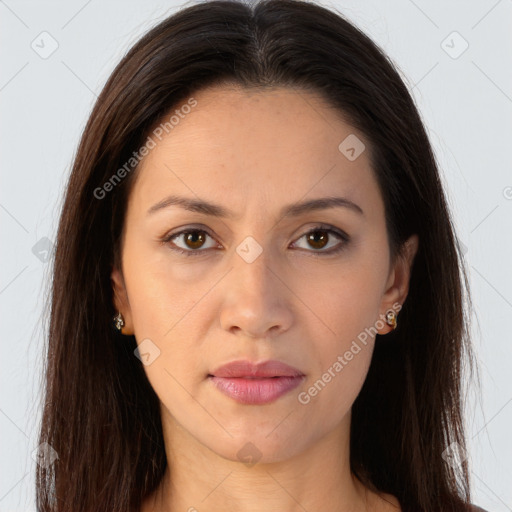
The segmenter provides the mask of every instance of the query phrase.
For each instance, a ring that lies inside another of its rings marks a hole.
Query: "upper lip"
[[[295,377],[304,375],[300,370],[277,360],[270,360],[256,364],[246,360],[236,360],[223,365],[214,370],[210,375],[217,377],[273,377],[280,376]]]

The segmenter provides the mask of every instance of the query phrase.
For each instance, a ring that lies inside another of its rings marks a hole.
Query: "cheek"
[[[180,279],[179,268],[172,268],[166,255],[144,252],[140,247],[127,245],[125,264],[126,283],[135,335],[140,352],[148,353],[149,364],[144,364],[144,369],[152,386],[163,401],[168,401],[173,396],[181,396],[184,387],[189,390],[191,383],[207,368],[204,364],[204,350],[201,341],[204,337],[201,323],[198,319],[198,314],[203,314],[209,300],[202,300],[212,286],[211,277],[203,281],[198,281],[191,287],[189,281]]]
[[[334,266],[321,274],[317,272],[314,280],[307,277],[303,278],[295,284],[294,289],[309,309],[305,309],[305,320],[311,326],[317,323],[317,332],[324,338],[323,347],[329,347],[329,353],[347,349],[353,339],[357,338],[359,334],[374,326],[379,317],[379,309],[382,298],[381,292],[382,280],[378,270],[370,264],[364,265],[361,261],[357,263]]]
[[[163,343],[167,343],[174,333],[182,327],[184,321],[187,328],[194,328],[194,324],[187,321],[187,317],[194,316],[194,309],[200,302],[214,282],[216,276],[211,273],[204,275],[197,272],[198,266],[189,262],[181,263],[172,257],[164,247],[152,247],[132,242],[127,237],[125,261],[126,283],[135,330],[138,336],[161,338]],[[201,268],[208,269],[204,264]]]
[[[347,413],[365,381],[372,357],[376,324],[379,317],[379,308],[381,297],[379,292],[381,285],[380,270],[373,265],[371,260],[359,258],[358,262],[339,267],[330,271],[328,279],[317,280],[318,284],[323,281],[324,286],[315,288],[316,292],[305,295],[313,306],[315,315],[308,313],[308,330],[311,334],[313,345],[309,348],[312,364],[312,371],[302,390],[305,394],[301,403],[325,418],[328,423],[334,425]],[[303,288],[300,293],[305,294],[307,289]]]
[[[362,336],[358,321],[347,317],[345,323],[337,323],[337,339],[329,343],[321,339],[316,340],[315,352],[311,354],[311,359],[316,361],[297,399],[309,412],[307,421],[311,421],[311,429],[316,422],[315,418],[322,418],[322,422],[327,430],[334,428],[349,411],[358,395],[365,381],[371,361],[374,345],[374,339],[363,331]]]

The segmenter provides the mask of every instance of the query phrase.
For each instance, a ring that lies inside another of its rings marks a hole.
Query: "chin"
[[[255,427],[254,432],[250,429],[246,429],[241,435],[233,435],[233,437],[225,437],[221,440],[209,440],[210,442],[206,444],[211,450],[221,457],[227,460],[244,463],[247,467],[251,467],[256,464],[266,464],[282,462],[287,460],[299,454],[307,448],[307,444],[304,436],[304,432],[299,429],[294,433],[281,431],[279,436],[268,435],[272,429],[267,430]]]

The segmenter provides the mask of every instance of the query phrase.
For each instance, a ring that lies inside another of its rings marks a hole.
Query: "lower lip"
[[[226,378],[211,376],[209,378],[221,392],[238,402],[244,404],[259,405],[273,402],[298,386],[305,376],[287,377],[259,378],[250,379],[248,378]]]

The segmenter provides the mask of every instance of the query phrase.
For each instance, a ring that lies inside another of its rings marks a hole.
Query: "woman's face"
[[[407,293],[410,259],[391,267],[383,201],[371,168],[365,137],[344,122],[339,114],[311,93],[282,88],[260,91],[225,87],[206,89],[194,95],[194,107],[182,109],[172,124],[150,135],[156,144],[142,160],[127,209],[122,244],[122,274],[115,268],[112,274],[117,306],[127,323],[123,333],[134,333],[149,381],[160,399],[164,428],[181,432],[181,438],[208,448],[219,455],[235,461],[250,458],[263,462],[284,460],[311,447],[318,440],[350,424],[350,409],[365,380],[372,354],[375,332],[385,334],[391,329],[383,320],[385,312],[402,304]],[[218,376],[217,367],[241,359],[255,364],[273,359],[295,368],[302,375],[294,378],[278,367],[274,377],[252,378],[249,373],[231,379]],[[325,198],[344,198],[329,207],[297,207]],[[184,208],[186,202],[215,204],[218,208]],[[164,204],[170,196],[181,199]]]

